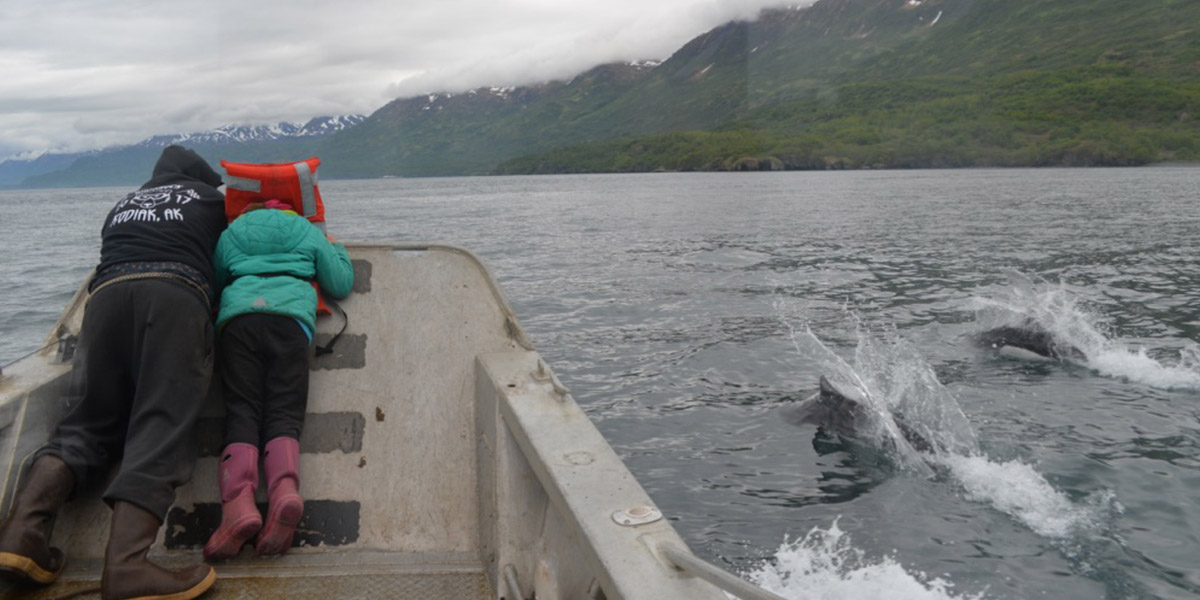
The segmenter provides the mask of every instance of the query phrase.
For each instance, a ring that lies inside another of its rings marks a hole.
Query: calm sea
[[[540,351],[695,551],[791,598],[855,599],[870,598],[1195,598],[1200,596],[1200,274],[1200,169],[1179,167],[1114,170],[989,170],[408,179],[323,182],[332,233],[353,241],[444,241],[468,247],[488,262]],[[36,349],[97,255],[101,218],[125,189],[0,191],[0,284],[0,365]],[[924,460],[880,430],[855,443],[783,421],[785,408],[813,393],[821,374],[859,383],[878,415],[904,414],[953,451]],[[1083,364],[1029,363],[999,357],[973,343],[989,327],[1034,321],[1085,353]]]

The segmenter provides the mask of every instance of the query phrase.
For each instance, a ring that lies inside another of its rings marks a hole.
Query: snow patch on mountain
[[[264,141],[292,138],[311,138],[329,135],[356,125],[367,118],[363,115],[340,115],[316,117],[304,123],[281,122],[268,125],[226,125],[207,131],[153,136],[134,145],[146,147],[163,147],[173,144],[229,144]]]

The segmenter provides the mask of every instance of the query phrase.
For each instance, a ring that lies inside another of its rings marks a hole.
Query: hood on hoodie
[[[164,149],[153,169],[151,181],[145,185],[150,186],[165,178],[175,179],[181,176],[192,179],[216,188],[223,184],[222,178],[199,154],[192,150],[178,145],[171,145]]]

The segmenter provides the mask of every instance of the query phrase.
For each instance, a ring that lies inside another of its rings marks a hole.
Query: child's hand
[[[330,242],[335,244],[338,240],[336,237],[331,234],[326,233],[326,239]]]

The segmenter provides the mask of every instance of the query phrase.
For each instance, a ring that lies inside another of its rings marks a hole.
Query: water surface
[[[989,170],[466,178],[322,182],[332,232],[349,241],[442,241],[468,247],[489,263],[536,346],[695,551],[793,598],[1195,598],[1200,590],[1200,354],[1195,343],[1200,325],[1200,168]],[[0,230],[7,252],[0,271],[0,365],[35,349],[97,256],[100,220],[124,189],[0,192]],[[783,422],[780,411],[814,391],[819,375],[833,372],[865,382],[880,410],[914,413],[958,449],[929,461],[881,440],[852,443]],[[996,357],[971,342],[981,330],[1032,318],[1087,353],[1083,364],[1025,363]]]

